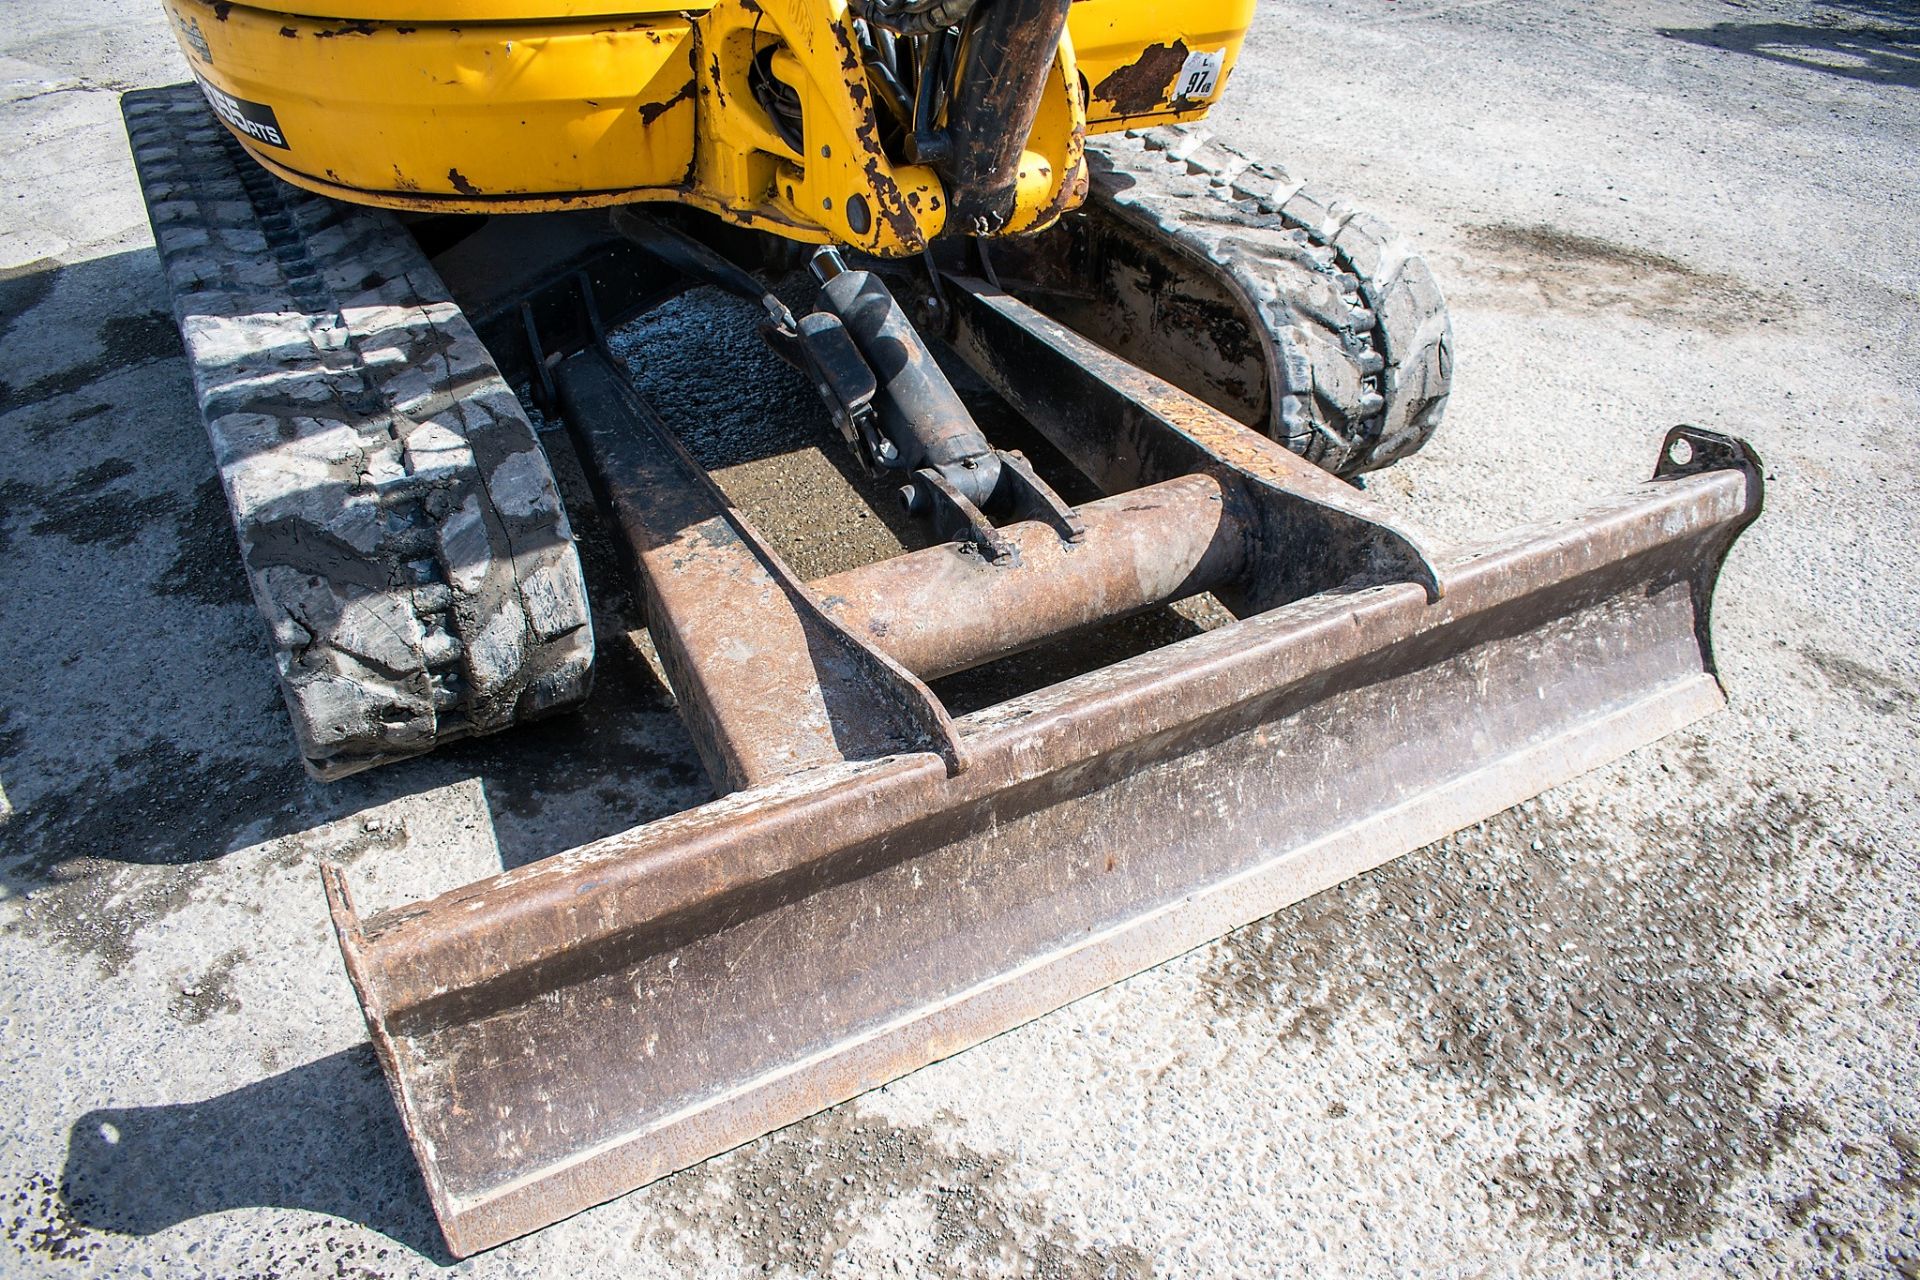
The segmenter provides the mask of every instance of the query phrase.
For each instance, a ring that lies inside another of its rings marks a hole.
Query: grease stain
[[[1758,289],[1732,277],[1709,273],[1669,256],[1545,225],[1494,224],[1468,228],[1464,237],[1475,252],[1466,258],[1464,277],[1498,285],[1501,302],[1517,301],[1543,311],[1618,311],[1643,320],[1725,334],[1783,320],[1795,314],[1792,301],[1786,295]]]

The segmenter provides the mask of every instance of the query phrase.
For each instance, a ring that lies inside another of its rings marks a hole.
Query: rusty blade
[[[1691,433],[1692,461],[1574,518],[1519,532],[1438,566],[1448,591],[1436,602],[1416,583],[1322,593],[956,721],[972,767],[953,776],[931,752],[835,765],[750,790],[425,902],[360,920],[338,867],[325,874],[344,955],[452,1252],[467,1255],[564,1217],[955,1052],[1470,823],[1675,729],[1721,705],[1707,638],[1707,609],[1719,564],[1760,503],[1759,473],[1738,445]]]
[[[978,279],[950,277],[954,349],[1091,481],[1111,496],[1195,472],[1215,475],[1234,486],[1252,510],[1256,553],[1251,582],[1227,604],[1243,615],[1354,582],[1419,581],[1436,597],[1443,588],[1418,538],[1379,503],[1193,395],[1101,347]]]

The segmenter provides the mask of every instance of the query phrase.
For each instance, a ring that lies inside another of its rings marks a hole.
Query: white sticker
[[[1210,52],[1196,51],[1189,54],[1182,67],[1175,85],[1174,100],[1202,100],[1212,97],[1217,89],[1225,58],[1225,50]]]

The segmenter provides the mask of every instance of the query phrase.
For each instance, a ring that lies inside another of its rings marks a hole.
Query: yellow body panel
[[[1236,63],[1255,8],[1255,0],[1206,0],[1200,3],[1159,4],[1146,0],[1082,0],[1069,10],[1069,33],[1086,86],[1088,130],[1098,133],[1201,118],[1219,97]],[[1220,59],[1205,93],[1185,94],[1204,58]]]
[[[261,163],[290,182],[355,202],[418,210],[500,212],[658,201],[692,204],[739,223],[804,241],[839,242],[883,254],[915,253],[946,230],[946,194],[933,168],[889,157],[846,0],[716,0],[704,6],[623,0],[614,14],[603,0],[280,0],[272,10],[196,0],[163,0],[195,76],[222,120]],[[1204,0],[1169,14],[1149,0],[1082,0],[1073,7],[1019,171],[1014,215],[1002,235],[1044,227],[1084,196],[1086,133],[1204,115],[1236,60],[1253,0]],[[806,155],[785,142],[748,87],[755,57],[772,48],[773,72],[800,100]]]
[[[230,110],[220,112],[254,154],[283,175],[346,197],[400,205],[497,207],[516,198],[593,196],[624,200],[633,189],[681,183],[692,160],[694,131],[692,27],[686,17],[460,26],[314,19],[190,0],[165,0],[197,78],[244,104],[269,107],[284,145],[247,131]]]

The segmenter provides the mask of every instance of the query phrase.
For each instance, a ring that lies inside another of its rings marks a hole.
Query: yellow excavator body
[[[1439,283],[1416,248],[1357,204],[1191,125],[1224,91],[1252,17],[1253,0],[266,0],[163,0],[195,81],[125,95],[129,140],[237,543],[306,768],[330,780],[587,705],[598,654],[643,625],[712,799],[427,899],[356,906],[352,868],[321,868],[344,963],[451,1253],[486,1250],[897,1078],[1521,801],[1721,706],[1708,613],[1721,561],[1761,508],[1763,465],[1741,441],[1685,427],[1668,433],[1650,481],[1572,515],[1445,555],[1354,481],[1418,451],[1440,424],[1454,376],[1453,335]],[[744,510],[678,435],[703,396],[651,402],[624,332],[694,289],[698,307],[743,307],[787,366],[721,363],[732,325],[685,310],[646,341],[691,341],[715,378],[775,378],[742,398],[780,419],[742,444],[747,461],[837,435],[850,491],[901,536],[900,554],[804,575],[758,524],[807,512],[784,482]],[[572,520],[585,508],[627,575],[625,597],[592,602]],[[1520,485],[1552,459],[1503,459]]]
[[[837,242],[889,257],[918,252],[947,230],[949,201],[936,165],[914,160],[904,139],[888,137],[884,85],[876,83],[855,15],[844,0],[721,0],[709,5],[622,0],[362,0],[346,5],[280,0],[270,9],[199,0],[164,0],[183,52],[212,108],[258,163],[290,183],[343,200],[404,210],[467,213],[526,212],[646,202],[680,202],[799,242]],[[1073,6],[1019,161],[1012,215],[986,235],[1040,230],[1084,199],[1086,135],[1202,118],[1224,89],[1251,19],[1254,0],[1205,0],[1173,7],[1136,0],[1082,0]],[[769,87],[788,108],[787,128],[768,107]]]

